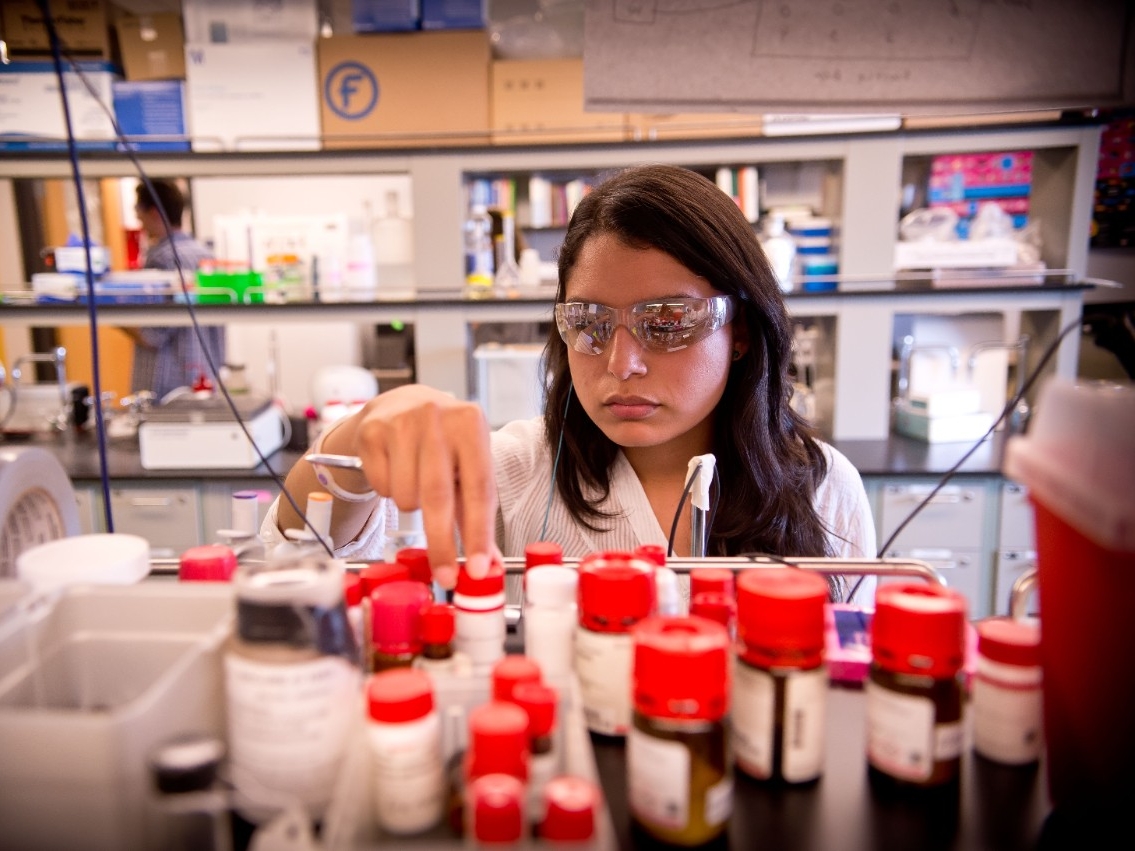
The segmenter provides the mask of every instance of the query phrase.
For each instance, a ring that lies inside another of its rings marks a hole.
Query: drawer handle
[[[135,507],[167,507],[172,504],[172,500],[168,497],[136,497],[130,499],[130,504]]]

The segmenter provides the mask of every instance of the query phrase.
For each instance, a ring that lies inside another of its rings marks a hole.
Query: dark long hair
[[[709,555],[774,554],[785,556],[830,556],[824,526],[813,507],[814,492],[827,473],[827,460],[810,426],[789,406],[791,383],[788,376],[793,330],[776,278],[749,224],[732,200],[707,178],[686,169],[663,164],[629,168],[605,180],[583,199],[572,216],[558,260],[558,301],[564,301],[567,281],[586,241],[599,234],[612,234],[630,247],[661,249],[718,289],[735,297],[735,321],[745,322],[750,342],[747,353],[732,363],[725,390],[715,412],[713,443],[720,483],[708,548]],[[553,326],[549,338],[547,361],[552,376],[544,415],[546,437],[552,447],[564,435],[555,487],[576,521],[595,530],[611,518],[599,507],[610,491],[609,472],[620,448],[605,436],[578,404],[569,404],[571,381],[566,347]]]

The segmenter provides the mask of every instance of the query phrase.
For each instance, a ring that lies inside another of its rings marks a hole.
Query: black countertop
[[[893,435],[887,440],[855,440],[833,441],[832,445],[844,454],[863,476],[937,476],[943,474],[972,447],[969,443],[928,444],[909,438]],[[296,450],[282,449],[269,457],[269,465],[245,469],[219,469],[147,470],[142,467],[137,442],[133,439],[115,439],[107,441],[107,466],[110,479],[152,480],[156,482],[171,480],[241,480],[272,477],[269,470],[285,475],[302,453]],[[88,481],[101,479],[98,442],[92,433],[84,433],[14,439],[10,437],[0,440],[0,446],[32,445],[45,448],[56,456],[72,480]],[[960,475],[1000,475],[1004,436],[999,432],[982,443],[959,470]]]

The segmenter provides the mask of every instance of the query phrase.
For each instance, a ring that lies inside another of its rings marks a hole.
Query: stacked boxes
[[[929,206],[934,207],[949,207],[959,216],[958,234],[961,239],[967,238],[969,225],[982,203],[994,202],[1011,216],[1015,228],[1023,227],[1027,222],[1032,175],[1033,155],[1032,151],[1012,152],[946,155],[935,157],[931,166],[929,189]]]

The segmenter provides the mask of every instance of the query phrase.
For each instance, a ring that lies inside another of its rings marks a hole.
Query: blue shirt
[[[135,347],[132,387],[133,391],[152,390],[159,400],[177,387],[192,386],[199,376],[214,378],[202,349],[202,344],[192,326],[162,326],[137,329],[141,344]],[[176,270],[175,253],[188,285],[192,285],[195,272],[201,261],[212,257],[211,251],[187,234],[177,231],[156,244],[147,251],[145,267],[153,269]],[[225,330],[223,326],[201,326],[204,343],[214,366],[219,369],[225,361]]]

